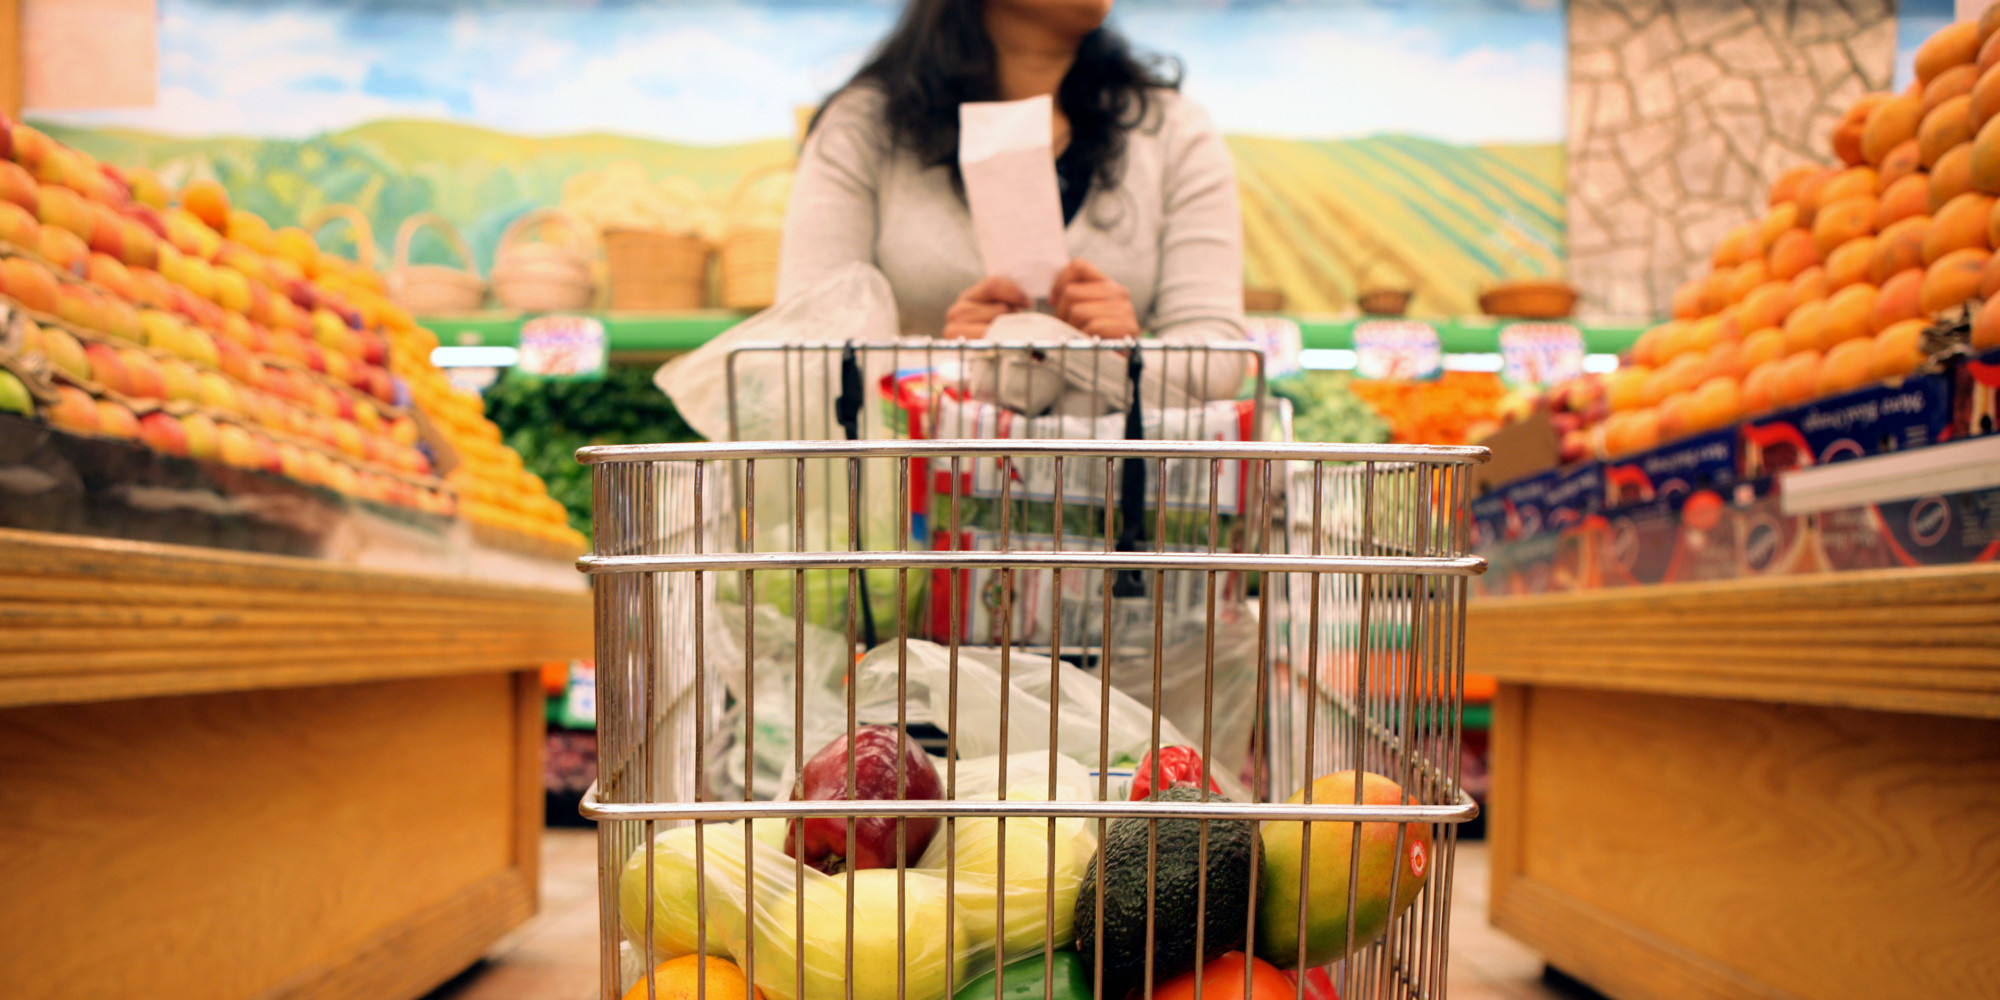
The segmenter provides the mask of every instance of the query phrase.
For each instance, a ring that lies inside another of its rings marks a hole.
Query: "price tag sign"
[[[1423,381],[1435,379],[1441,375],[1443,358],[1440,340],[1435,328],[1425,323],[1404,320],[1382,321],[1364,321],[1355,327],[1353,337],[1357,359],[1356,376],[1366,380]]]
[[[1586,345],[1578,327],[1566,324],[1534,323],[1518,323],[1503,328],[1499,335],[1502,358],[1502,380],[1510,384],[1524,386],[1548,386],[1582,376]]]
[[[605,331],[602,323],[594,318],[569,316],[541,316],[523,323],[520,336],[518,367],[528,374],[555,377],[601,377],[607,369],[608,351]]]
[[[594,729],[596,719],[595,680],[594,662],[573,661],[571,665],[568,688],[562,705],[561,722],[566,727],[574,729]]]
[[[1247,339],[1264,353],[1266,360],[1266,377],[1272,379],[1298,374],[1303,371],[1299,358],[1302,347],[1302,331],[1295,321],[1280,317],[1255,316],[1246,318]]]

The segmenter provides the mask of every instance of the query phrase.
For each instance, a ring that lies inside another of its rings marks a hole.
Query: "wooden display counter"
[[[590,656],[589,595],[358,571],[301,560],[0,530],[0,886],[0,992],[10,997],[416,998],[477,960],[492,943],[535,911],[543,801],[541,766],[544,703],[536,669],[543,661]]]
[[[1551,964],[1615,999],[2000,997],[2000,758],[2000,566],[1987,565],[1473,601],[1466,669],[1501,679],[1493,731],[1490,819],[1493,923],[1543,953]]]

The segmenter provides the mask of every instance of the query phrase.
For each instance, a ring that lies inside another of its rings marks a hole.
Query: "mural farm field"
[[[577,210],[588,195],[593,221],[616,222],[599,203],[609,199],[636,213],[651,205],[651,216],[630,223],[682,224],[718,238],[730,219],[751,211],[772,222],[778,209],[768,185],[758,185],[761,205],[746,205],[737,183],[791,163],[795,147],[783,139],[721,145],[682,144],[605,133],[527,138],[463,123],[390,119],[303,139],[183,138],[117,128],[79,128],[40,122],[54,137],[108,161],[154,167],[171,184],[212,175],[228,189],[234,204],[286,226],[329,204],[354,204],[368,216],[385,261],[401,220],[425,209],[443,215],[462,230],[484,270],[507,223],[530,208],[558,203]],[[1563,155],[1556,144],[1471,147],[1412,137],[1313,141],[1231,136],[1243,194],[1248,285],[1281,290],[1292,312],[1333,312],[1351,307],[1358,283],[1414,290],[1413,312],[1440,316],[1474,312],[1479,288],[1503,277],[1557,273],[1563,228]],[[414,245],[413,260],[451,263],[442,242],[425,235]],[[329,228],[322,243],[337,252],[351,252],[348,233]]]

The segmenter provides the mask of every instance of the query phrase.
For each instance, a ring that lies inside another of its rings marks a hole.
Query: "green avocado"
[[[1247,821],[1209,820],[1208,829],[1205,923],[1202,912],[1201,820],[1191,819],[1149,820],[1125,817],[1109,823],[1099,851],[1087,869],[1075,912],[1076,950],[1088,970],[1097,955],[1098,869],[1104,870],[1102,994],[1108,1000],[1119,1000],[1145,983],[1147,942],[1147,873],[1150,832],[1157,821],[1152,932],[1153,982],[1156,987],[1192,970],[1196,963],[1197,927],[1206,923],[1200,946],[1205,962],[1245,947],[1252,888],[1261,876],[1253,867],[1256,825]],[[1151,795],[1147,802],[1199,802],[1198,788],[1170,788]],[[1229,801],[1211,792],[1208,801]]]

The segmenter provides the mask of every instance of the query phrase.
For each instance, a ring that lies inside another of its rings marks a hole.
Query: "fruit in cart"
[[[1132,801],[1143,801],[1157,788],[1198,788],[1204,783],[1205,771],[1202,759],[1193,747],[1171,746],[1161,749],[1156,761],[1155,753],[1148,751],[1143,757],[1135,772],[1133,783],[1128,799]],[[1206,783],[1211,792],[1220,794],[1221,790],[1212,778],[1207,778]]]
[[[919,867],[942,875],[948,864],[955,873],[955,896],[960,918],[974,942],[1003,940],[1007,959],[1050,948],[1062,949],[1073,941],[1077,897],[1095,845],[1089,824],[1073,818],[1055,820],[1053,835],[1054,865],[1050,864],[1051,829],[1046,819],[1017,819],[1005,824],[1004,888],[1000,888],[1002,826],[996,818],[958,818],[951,844],[942,835],[933,840]],[[1005,796],[1009,801],[1043,801],[1047,790],[1017,784]],[[1050,924],[1048,906],[1053,899],[1054,921]]]
[[[1297,994],[1294,981],[1276,967],[1261,959],[1249,958],[1239,951],[1232,951],[1204,965],[1199,974],[1193,971],[1155,988],[1152,1000],[1195,1000],[1195,984],[1198,975],[1201,986],[1201,1000],[1292,1000]],[[1248,993],[1246,999],[1246,957],[1248,966]]]
[[[1349,955],[1349,934],[1356,951],[1382,937],[1392,917],[1409,909],[1427,881],[1434,848],[1430,826],[1422,823],[1360,823],[1359,871],[1352,868],[1356,824],[1333,822],[1294,823],[1272,822],[1264,824],[1265,865],[1259,900],[1255,954],[1283,969],[1324,965]],[[1413,801],[1396,782],[1378,774],[1343,771],[1317,778],[1310,787],[1315,804],[1356,803],[1368,805],[1400,806]],[[1350,883],[1354,894],[1353,925],[1348,924]],[[1304,896],[1303,952],[1299,917],[1302,888]],[[1305,788],[1287,800],[1294,803],[1305,802]]]
[[[897,726],[862,726],[850,738],[843,734],[807,761],[791,797],[795,801],[820,801],[844,799],[885,800],[935,800],[943,797],[942,784],[928,755]],[[902,858],[915,859],[925,852],[940,823],[936,818],[899,819],[880,817],[856,818],[812,817],[792,820],[787,836],[787,853],[822,873],[895,867]],[[906,853],[897,855],[899,825]],[[850,760],[854,777],[849,787]],[[850,857],[850,825],[853,839]]]
[[[1092,985],[1081,958],[1075,952],[1064,950],[1045,957],[1038,955],[1016,961],[1010,958],[1004,970],[990,970],[959,987],[954,994],[954,1000],[994,1000],[998,976],[999,1000],[1093,1000]]]
[[[657,965],[648,976],[642,977],[627,990],[622,1000],[743,1000],[747,997],[763,1000],[762,990],[752,991],[741,968],[723,957],[690,955],[668,960]]]
[[[675,958],[701,953],[703,928],[699,903],[706,903],[706,954],[726,956],[742,945],[745,937],[743,883],[743,835],[741,823],[710,823],[702,829],[699,855],[708,874],[705,887],[698,882],[696,828],[690,825],[658,833],[653,842],[652,946],[654,959]],[[645,947],[646,847],[641,843],[626,860],[619,877],[620,921],[627,938],[642,954]],[[328,466],[328,484],[353,477],[351,468],[343,478],[338,472],[346,466]],[[772,858],[773,879],[784,865]]]
[[[953,938],[945,939],[948,907],[944,879],[917,872],[907,872],[902,880],[902,922],[898,924],[898,874],[892,869],[854,871],[851,896],[847,877],[808,877],[803,894],[795,897],[787,890],[756,910],[755,924],[758,985],[775,1000],[896,1000],[943,1000],[949,982],[962,982],[975,944],[962,920],[953,920]],[[852,976],[848,975],[847,915],[850,907],[855,915],[852,948]],[[795,996],[798,963],[803,956],[804,994]],[[798,918],[804,913],[804,939],[797,939]],[[790,881],[780,878],[774,888],[789,887]]]
[[[1201,820],[1121,818],[1112,822],[1086,873],[1076,908],[1077,951],[1089,964],[1096,957],[1099,910],[1102,914],[1103,996],[1119,997],[1144,983],[1151,925],[1152,981],[1164,982],[1193,969],[1197,953],[1197,926],[1202,927],[1202,958],[1210,961],[1244,946],[1248,928],[1251,886],[1258,877],[1255,823],[1214,819],[1207,822],[1207,868],[1203,867]],[[1155,793],[1148,802],[1194,803],[1202,797],[1196,788],[1170,788]],[[1104,900],[1098,900],[1097,870],[1103,869]],[[1149,887],[1149,855],[1154,878]],[[1213,794],[1210,802],[1229,801]],[[1149,894],[1153,905],[1149,921]]]

